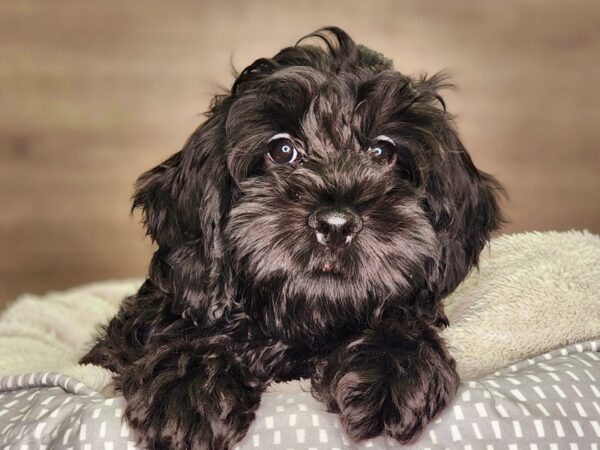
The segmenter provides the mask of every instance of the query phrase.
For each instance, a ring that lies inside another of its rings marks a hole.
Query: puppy
[[[285,48],[271,58],[260,58],[240,73],[228,94],[215,96],[205,122],[192,134],[183,149],[139,178],[132,207],[142,209],[146,230],[158,247],[151,261],[148,278],[137,294],[127,299],[82,362],[101,365],[116,373],[115,382],[127,401],[125,418],[143,445],[150,449],[227,449],[244,436],[254,417],[263,391],[270,383],[310,377],[313,395],[338,415],[349,437],[359,440],[385,434],[403,443],[411,442],[451,402],[459,384],[455,364],[438,332],[448,322],[441,302],[478,262],[478,255],[502,220],[497,199],[502,187],[490,176],[478,170],[460,140],[438,91],[445,86],[443,76],[412,78],[395,71],[389,59],[355,42],[342,30],[331,26],[308,36],[321,39],[325,46],[301,45]]]

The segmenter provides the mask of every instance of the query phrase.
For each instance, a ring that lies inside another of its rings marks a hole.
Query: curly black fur
[[[194,132],[181,151],[139,178],[133,206],[142,209],[147,232],[158,245],[146,281],[136,295],[128,298],[82,362],[99,364],[116,372],[116,384],[127,400],[126,419],[148,449],[226,449],[243,437],[253,419],[262,392],[270,382],[310,377],[314,396],[339,413],[345,430],[357,440],[385,433],[402,442],[411,442],[452,399],[459,383],[455,365],[437,331],[448,323],[441,302],[477,263],[480,252],[501,220],[497,197],[502,188],[493,178],[477,169],[459,139],[439,92],[445,85],[443,76],[412,78],[395,71],[387,58],[354,42],[343,30],[332,27],[311,34],[325,42],[325,47],[301,44],[284,49],[272,58],[259,59],[240,73],[229,94],[215,97],[206,121]],[[360,230],[343,249],[322,245],[307,218],[323,207],[344,208],[360,221]],[[286,132],[300,154],[297,163],[279,165],[265,157],[270,137]],[[381,162],[366,151],[381,134],[395,143],[392,162]]]

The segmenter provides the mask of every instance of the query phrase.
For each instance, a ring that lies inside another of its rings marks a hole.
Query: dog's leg
[[[326,404],[331,411],[339,412],[342,424],[349,436],[355,440],[370,438],[384,433],[403,443],[414,441],[425,427],[452,399],[460,383],[455,365],[436,329],[418,320],[393,321],[389,319],[349,340],[320,362],[312,379],[313,395]]]
[[[265,386],[256,380],[241,367],[232,362],[223,344],[209,337],[204,339],[175,341],[152,349],[146,355],[121,373],[117,382],[127,401],[125,417],[141,442],[147,449],[181,449],[226,450],[244,436],[253,419]]]

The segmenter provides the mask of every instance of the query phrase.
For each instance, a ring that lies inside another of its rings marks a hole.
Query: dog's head
[[[206,120],[193,134],[181,151],[140,177],[133,205],[142,208],[148,232],[159,246],[151,267],[151,280],[172,296],[175,310],[188,310],[198,322],[214,323],[241,309],[261,317],[282,332],[298,326],[315,333],[351,320],[363,320],[369,313],[390,303],[413,310],[424,319],[440,323],[445,321],[439,301],[455,288],[477,262],[478,255],[501,220],[497,200],[500,187],[493,178],[477,169],[460,141],[438,92],[445,84],[442,76],[414,79],[397,72],[387,58],[353,42],[347,34],[338,28],[328,28],[311,35],[323,39],[326,48],[302,44],[284,49],[272,58],[256,60],[238,76],[229,94],[216,97]]]

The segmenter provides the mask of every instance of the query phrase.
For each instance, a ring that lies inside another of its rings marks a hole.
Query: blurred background
[[[92,281],[145,275],[152,249],[136,216],[129,215],[132,186],[138,175],[176,152],[200,121],[212,94],[232,83],[230,59],[239,70],[261,56],[269,56],[324,24],[344,27],[354,39],[393,58],[398,70],[411,74],[448,69],[458,89],[444,95],[449,111],[456,113],[463,140],[479,167],[497,176],[506,186],[510,199],[505,205],[510,222],[502,231],[508,233],[531,230],[600,229],[600,2],[543,0],[521,1],[337,0],[255,1],[51,0],[0,0],[0,307],[21,292],[39,293]]]

